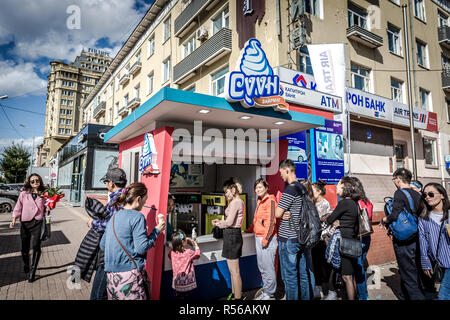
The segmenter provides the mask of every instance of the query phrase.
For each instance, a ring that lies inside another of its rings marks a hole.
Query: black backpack
[[[298,238],[299,243],[307,248],[311,248],[315,246],[320,240],[322,229],[322,227],[319,215],[317,209],[313,203],[309,198],[306,192],[299,187],[298,183],[293,183],[293,185],[302,199],[302,204],[299,221]]]

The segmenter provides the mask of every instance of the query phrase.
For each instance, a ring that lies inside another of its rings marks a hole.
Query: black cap
[[[115,183],[116,184],[125,184],[127,183],[126,174],[124,170],[120,168],[116,167],[117,168],[113,168],[109,169],[104,177],[99,180],[104,183],[111,181]]]

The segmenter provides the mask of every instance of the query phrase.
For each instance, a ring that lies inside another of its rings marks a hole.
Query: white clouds
[[[47,82],[39,77],[35,72],[33,63],[26,63],[22,62],[16,63],[12,61],[0,61],[0,86],[1,94],[7,94],[10,98],[30,94],[45,94],[46,90]]]
[[[14,142],[14,144],[19,145],[23,145],[30,153],[33,146],[33,138],[21,139],[17,139],[11,138],[9,139],[0,139],[0,153],[3,153],[4,149],[9,146]],[[34,146],[35,148],[40,144],[43,142],[43,138],[44,137],[40,136],[34,138]]]
[[[8,42],[13,38],[15,42],[13,53],[22,58],[31,60],[46,57],[52,59],[65,59],[72,61],[81,51],[83,47],[95,47],[96,40],[108,38],[111,45],[116,46],[126,40],[131,32],[142,17],[143,13],[134,10],[135,0],[48,0],[32,1],[2,0],[2,9],[0,13],[0,44]],[[80,7],[80,29],[68,29],[67,22],[71,15],[66,13],[67,8],[72,5]]]

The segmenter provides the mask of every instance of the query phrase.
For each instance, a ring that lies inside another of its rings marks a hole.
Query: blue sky
[[[13,141],[31,148],[33,135],[35,138],[35,145],[41,142],[44,130],[47,78],[50,69],[49,61],[60,59],[70,62],[85,48],[94,48],[109,51],[113,58],[142,17],[153,0],[9,0],[2,0],[2,9],[0,13],[0,96],[7,94],[10,98],[0,101],[4,108],[0,108],[0,152]],[[78,19],[79,27],[71,28],[69,23]],[[78,10],[73,12],[73,5]],[[16,109],[23,109],[29,112],[21,111]]]

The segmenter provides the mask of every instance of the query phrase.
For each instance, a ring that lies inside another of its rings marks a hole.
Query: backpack
[[[412,197],[408,191],[402,189],[400,190],[404,193],[408,200],[411,213],[405,208],[400,212],[397,220],[392,222],[389,226],[389,230],[397,240],[403,241],[408,240],[414,237],[418,231],[418,221],[417,217],[412,213],[416,211],[415,210],[414,203]],[[384,209],[387,216],[392,213],[393,207],[393,198],[389,197],[384,199],[386,203]],[[386,199],[390,199],[387,202]]]
[[[302,205],[300,214],[298,234],[298,240],[300,244],[308,248],[312,248],[320,241],[321,237],[322,230],[322,226],[317,209],[311,200],[310,200],[305,191],[300,189],[297,184],[293,184],[302,199]]]

